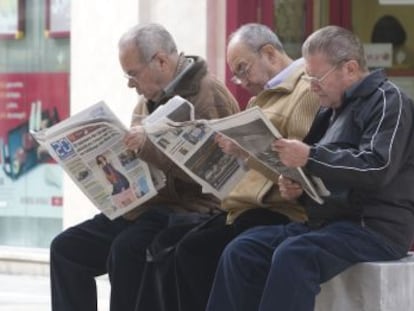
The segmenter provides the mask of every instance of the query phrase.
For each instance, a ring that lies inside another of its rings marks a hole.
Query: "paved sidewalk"
[[[48,276],[38,276],[18,275],[0,274],[0,311],[50,311],[50,284]],[[106,277],[98,279],[97,283],[98,289],[98,311],[104,311],[109,310],[109,283]]]

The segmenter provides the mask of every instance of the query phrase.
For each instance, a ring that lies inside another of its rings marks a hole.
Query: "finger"
[[[216,134],[214,138],[214,140],[216,143],[220,143],[222,138],[223,137],[219,134]]]

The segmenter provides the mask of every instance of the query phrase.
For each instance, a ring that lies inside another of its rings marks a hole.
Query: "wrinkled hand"
[[[215,141],[225,154],[231,155],[241,159],[244,159],[248,157],[248,153],[246,152],[230,139],[220,134],[216,134],[215,139]]]
[[[287,200],[294,200],[301,196],[303,192],[303,190],[300,184],[288,178],[281,175],[278,181],[279,191],[282,197],[283,198]]]
[[[134,126],[130,128],[128,133],[124,137],[123,141],[126,145],[128,149],[133,150],[140,150],[144,144],[146,139],[146,135],[145,130],[142,126],[138,125],[139,126]]]
[[[308,160],[309,155],[310,151],[310,147],[304,143],[298,140],[284,139],[277,139],[272,143],[271,147],[273,151],[277,152],[280,159],[285,166],[290,167],[301,167],[305,166]]]

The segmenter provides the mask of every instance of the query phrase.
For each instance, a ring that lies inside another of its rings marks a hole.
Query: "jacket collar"
[[[163,93],[160,99],[156,102],[148,100],[147,104],[148,110],[151,113],[159,106],[165,103],[175,95],[180,95],[181,97],[188,98],[194,96],[199,92],[201,80],[207,73],[207,66],[205,61],[201,58],[197,56],[187,56],[180,54],[176,73],[172,81],[163,89]]]
[[[347,89],[344,93],[342,97],[342,102],[341,106],[335,109],[334,110],[335,115],[339,115],[345,108],[349,103],[354,102],[358,98],[364,98],[369,96],[377,90],[380,86],[387,78],[382,68],[377,70],[373,71],[361,80],[357,82]]]
[[[370,95],[378,89],[384,82],[387,78],[384,72],[381,68],[377,70],[373,71],[360,81],[351,86],[348,90],[345,91],[344,96],[344,101],[351,100],[360,97],[366,97]]]

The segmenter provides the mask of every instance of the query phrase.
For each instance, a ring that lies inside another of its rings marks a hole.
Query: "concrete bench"
[[[383,262],[360,263],[348,269],[331,280],[321,285],[322,289],[316,300],[315,311],[405,311],[414,310],[414,252],[410,252],[409,256],[397,261]]]

